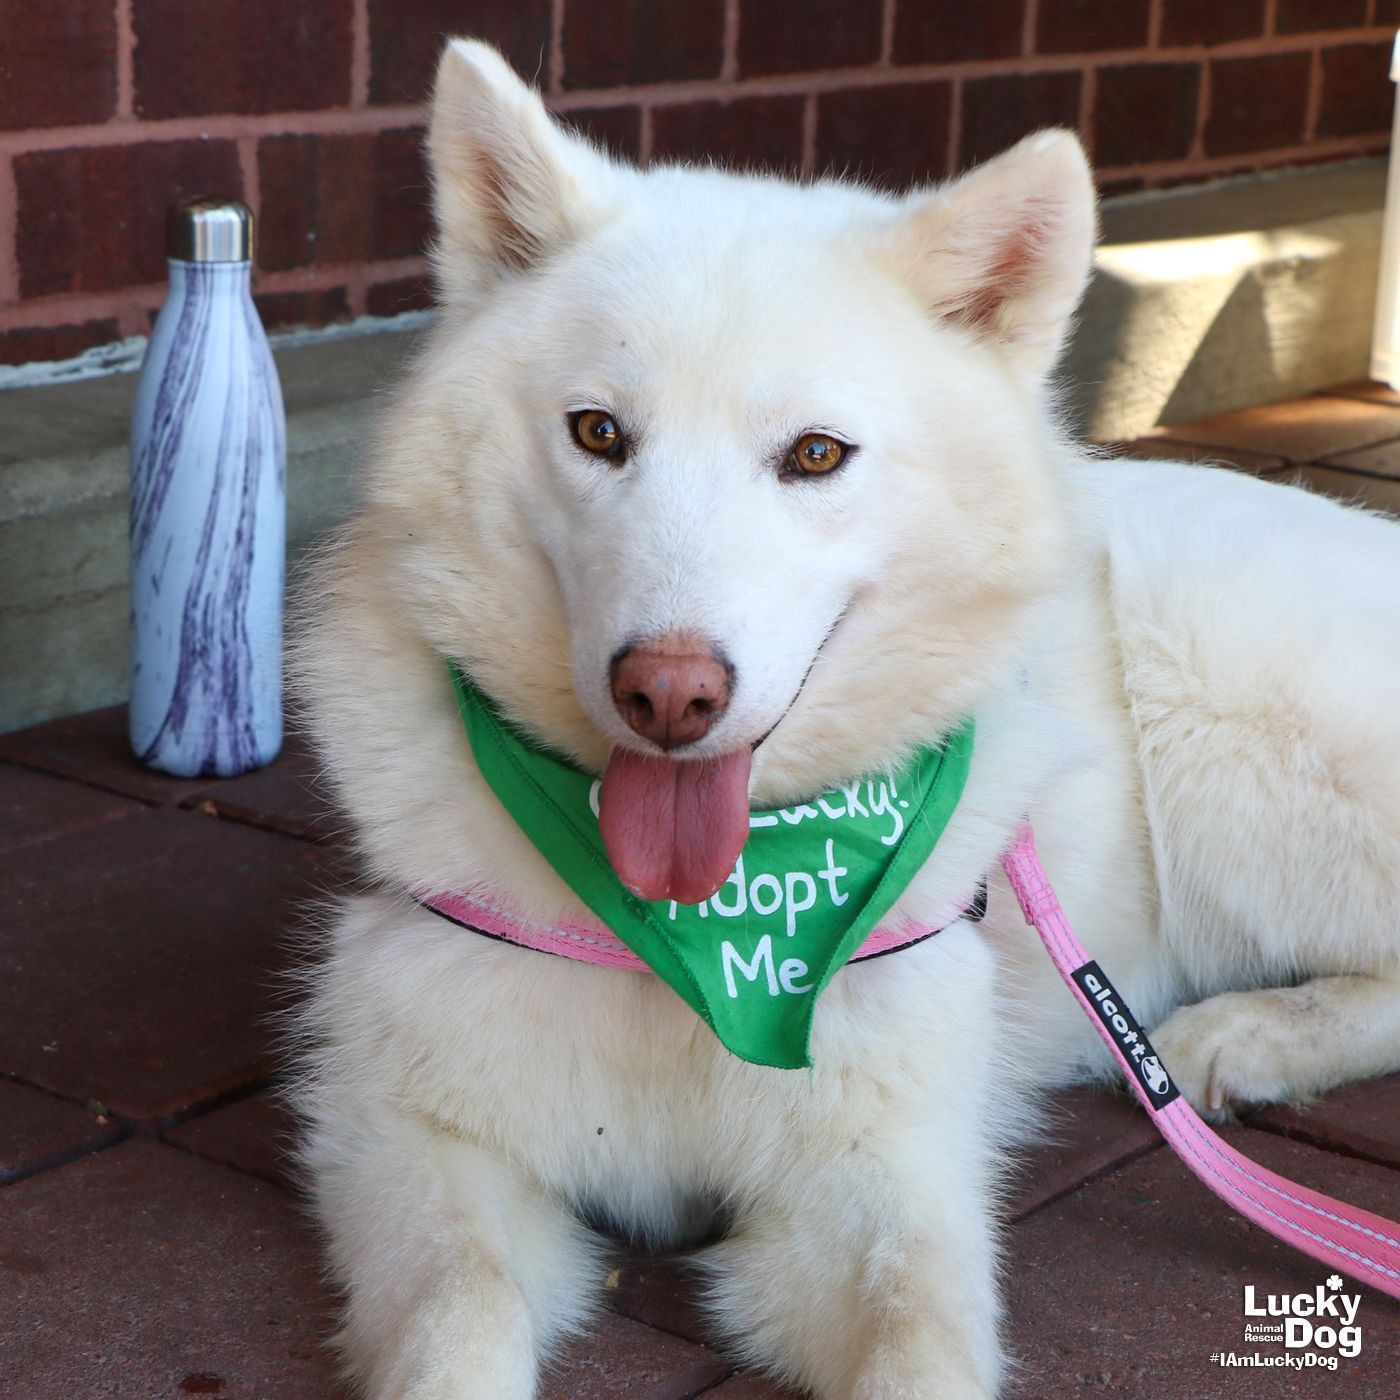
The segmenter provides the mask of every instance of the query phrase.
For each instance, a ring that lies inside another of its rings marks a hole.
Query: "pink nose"
[[[611,675],[612,696],[621,715],[633,731],[667,751],[696,741],[702,737],[729,705],[732,669],[710,649],[698,650],[693,639],[665,637],[629,648],[614,659]]]

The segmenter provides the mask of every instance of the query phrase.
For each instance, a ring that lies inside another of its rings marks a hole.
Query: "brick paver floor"
[[[311,761],[294,743],[272,769],[229,782],[171,780],[139,769],[127,754],[122,711],[108,709],[0,738],[0,1184],[0,1396],[7,1400],[207,1396],[315,1400],[342,1398],[324,1347],[331,1303],[319,1279],[316,1247],[286,1179],[283,1147],[289,1127],[275,1102],[268,1021],[289,956],[285,934],[307,899],[352,877],[335,824],[310,785]],[[1242,1287],[1282,1294],[1315,1289],[1325,1271],[1233,1216],[1186,1172],[1131,1103],[1108,1093],[1077,1091],[1060,1097],[1054,1143],[1028,1154],[1008,1208],[1010,1339],[1020,1360],[1014,1400],[1106,1395],[1179,1400],[1313,1396],[1344,1400],[1400,1395],[1400,1306],[1361,1289],[1362,1350],[1333,1370],[1222,1369],[1209,1360],[1218,1351],[1279,1353],[1243,1343]],[[1400,512],[1400,396],[1360,383],[1307,399],[1177,426],[1121,448],[1135,455],[1214,460]],[[598,1284],[610,1303],[601,1330],[566,1353],[541,1389],[545,1399],[778,1400],[785,1392],[737,1369],[710,1343],[681,1261],[630,1256]],[[1262,1110],[1226,1134],[1249,1155],[1297,1179],[1393,1217],[1400,1214],[1400,1076],[1336,1093],[1307,1108]]]

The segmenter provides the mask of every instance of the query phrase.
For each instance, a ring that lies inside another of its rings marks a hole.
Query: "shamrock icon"
[[[1344,1280],[1340,1275],[1335,1273],[1326,1280],[1327,1287],[1334,1291],[1340,1290],[1343,1286]]]

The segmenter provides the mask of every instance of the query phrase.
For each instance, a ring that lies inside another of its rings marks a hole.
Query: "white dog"
[[[430,129],[443,314],[382,420],[361,508],[320,569],[298,669],[313,732],[380,889],[342,904],[303,1019],[305,1164],[345,1304],[346,1366],[370,1397],[529,1397],[552,1343],[586,1323],[606,1274],[597,1217],[655,1244],[724,1233],[698,1255],[717,1323],[740,1355],[820,1397],[991,1397],[1002,1376],[995,1243],[999,1168],[1033,1090],[1109,1072],[1104,1051],[1023,922],[995,862],[1028,813],[1047,869],[1087,948],[1117,980],[1185,1093],[1203,1109],[1303,1097],[1400,1065],[1400,529],[1300,491],[1209,468],[1084,460],[1057,433],[1045,382],[1088,274],[1095,223],[1091,176],[1071,134],[1044,132],[951,185],[897,199],[834,181],[803,185],[687,167],[623,168],[559,126],[491,48],[459,40],[442,57]],[[624,882],[649,900],[701,901],[725,883],[753,807],[808,803],[860,775],[888,774],[974,717],[973,759],[952,819],[890,913],[940,935],[836,974],[815,1004],[808,1071],[766,1067],[735,1056],[661,976],[548,956],[461,929],[408,896],[464,894],[541,926],[589,927],[590,912],[485,781],[459,716],[448,660],[529,740],[603,780],[606,847]],[[981,925],[956,917],[985,876],[991,897]]]

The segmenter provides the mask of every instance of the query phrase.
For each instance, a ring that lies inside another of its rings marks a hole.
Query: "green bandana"
[[[713,897],[696,906],[640,900],[622,885],[609,862],[596,815],[599,783],[509,728],[455,664],[449,664],[461,714],[479,770],[513,819],[585,905],[706,1021],[729,1051],[753,1063],[781,1068],[809,1067],[809,1038],[816,1000],[838,969],[849,960],[927,860],[962,795],[972,755],[974,726],[969,718],[942,745],[921,749],[897,776],[863,779],[792,807],[751,811],[750,835],[728,881]]]

